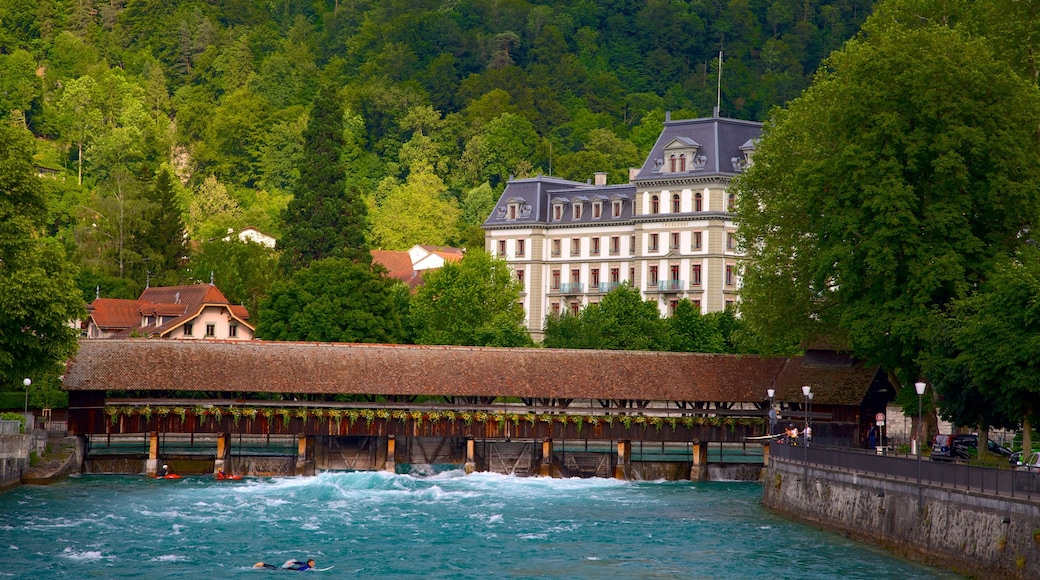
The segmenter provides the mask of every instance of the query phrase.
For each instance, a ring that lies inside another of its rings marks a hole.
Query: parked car
[[[1040,452],[1032,452],[1025,461],[1017,461],[1017,469],[1028,471],[1040,471]]]
[[[936,461],[943,461],[966,460],[975,455],[978,445],[978,436],[974,434],[959,434],[947,435],[941,434],[936,436],[935,442],[932,447],[931,460]],[[1008,458],[1012,457],[1012,450],[988,439],[988,451],[1001,457]]]

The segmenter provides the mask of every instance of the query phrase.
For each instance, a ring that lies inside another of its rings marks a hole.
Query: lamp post
[[[32,383],[31,378],[26,378],[23,380],[23,384],[25,387],[25,404],[24,413],[26,416],[27,421],[28,419],[28,400],[29,388]]]
[[[916,440],[916,446],[918,469],[918,509],[920,510],[922,506],[923,494],[922,490],[921,459],[921,440],[920,433],[922,429],[922,398],[926,388],[926,383],[922,382],[916,382],[915,387],[918,397],[918,430]]]
[[[802,386],[802,391],[805,398],[805,407],[806,425],[808,425],[809,417],[808,404],[811,391],[811,387],[807,385]],[[804,453],[805,463],[807,467],[808,460],[807,441],[805,437],[805,432],[803,427],[803,446],[805,449]]]
[[[767,389],[769,399],[769,412],[768,414],[770,431],[769,435],[774,435],[777,420],[776,413],[774,406],[774,401],[775,389],[771,388]]]
[[[808,394],[808,415],[805,432],[806,432],[806,445],[808,445],[809,440],[811,437],[812,430],[811,429],[811,418],[812,408],[814,393],[810,391]]]

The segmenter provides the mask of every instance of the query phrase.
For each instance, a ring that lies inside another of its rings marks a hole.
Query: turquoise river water
[[[882,551],[775,516],[760,506],[761,488],[757,483],[625,482],[608,479],[519,478],[483,473],[466,476],[456,471],[425,478],[374,472],[340,472],[304,478],[265,478],[218,482],[205,476],[160,481],[130,476],[78,476],[50,486],[23,486],[0,495],[0,577],[34,578],[293,578],[297,572],[251,568],[259,560],[280,564],[288,559],[314,557],[328,578],[645,578],[668,579],[711,578],[901,578],[956,578],[951,574],[894,557]]]

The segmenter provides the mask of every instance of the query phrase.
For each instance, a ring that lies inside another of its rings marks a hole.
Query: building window
[[[727,299],[725,302],[725,310],[730,311],[734,308],[736,302],[732,299]]]
[[[553,217],[554,221],[561,221],[563,218],[563,204],[553,204]]]
[[[556,290],[560,289],[560,285],[561,279],[560,271],[561,270],[557,269],[552,270],[551,283],[551,289]]]
[[[658,195],[653,195],[651,198],[651,208],[650,214],[656,214],[660,213],[660,200]]]
[[[572,301],[570,304],[570,311],[572,315],[576,316],[579,314],[580,308],[580,302],[576,301]]]
[[[574,203],[576,204],[572,204],[572,220],[580,220],[582,216],[582,212],[583,204],[579,203]]]
[[[673,153],[673,155],[671,155],[669,159],[670,163],[670,172],[675,174],[676,170],[676,157]]]
[[[594,287],[598,288],[600,281],[600,273],[599,268],[590,268],[590,292]]]
[[[620,283],[620,269],[615,267],[610,269],[610,281],[612,285],[616,285]]]
[[[233,338],[237,337],[237,324],[229,324],[228,333],[229,338]]]
[[[701,193],[697,193],[694,197],[694,211],[698,212],[703,211],[703,198]]]
[[[602,202],[594,202],[592,206],[593,218],[597,219],[601,218],[602,214]]]
[[[186,323],[184,326],[184,336],[192,336],[193,334],[193,324],[191,323]]]
[[[636,239],[635,235],[631,235],[630,238],[630,255],[634,255],[635,253],[636,243]]]
[[[678,300],[676,299],[670,299],[669,302],[669,313],[670,315],[674,315],[676,309],[678,304]]]
[[[631,265],[629,273],[629,279],[630,283],[634,285],[635,281],[635,267]]]
[[[699,299],[695,299],[691,301],[696,310],[700,311],[701,309],[701,300]]]
[[[525,256],[525,240],[519,238],[516,242],[516,247],[515,256],[518,258]]]
[[[734,286],[734,273],[732,265],[725,265],[725,286]]]
[[[207,324],[206,327],[205,336],[208,337],[215,337],[215,324]]]
[[[508,220],[516,220],[518,213],[518,204],[508,204]]]
[[[732,250],[736,248],[736,242],[735,235],[730,231],[727,235],[727,249]]]
[[[558,317],[560,314],[560,306],[559,302],[552,302],[550,306],[551,311],[552,315]]]
[[[677,264],[671,264],[669,267],[670,273],[670,277],[669,281],[671,286],[671,289],[675,290],[679,290],[680,271],[680,266]]]
[[[612,216],[616,218],[621,217],[622,211],[622,201],[618,200],[612,202]]]
[[[525,270],[523,269],[519,269],[515,271],[515,275],[516,279],[521,285],[524,284],[525,278]]]
[[[571,283],[575,285],[580,284],[580,269],[575,268],[571,270]]]
[[[659,248],[659,234],[655,233],[651,233],[649,237],[649,251],[657,251]]]
[[[620,240],[619,236],[612,236],[610,239],[610,255],[616,255],[620,254]]]
[[[727,199],[727,210],[731,212],[736,211],[735,204],[735,193],[729,193]]]
[[[671,250],[675,250],[679,249],[680,243],[680,232],[670,232],[670,240],[669,247]]]
[[[553,239],[551,242],[551,256],[556,257],[561,255],[561,239]]]
[[[503,258],[506,254],[506,240],[499,240],[498,243],[498,255]]]
[[[702,249],[702,232],[698,231],[694,231],[696,232],[692,232],[692,249],[697,250]]]
[[[702,282],[701,281],[702,276],[701,269],[701,264],[693,264],[691,270],[691,277],[690,284],[693,286],[700,286]]]
[[[679,213],[681,207],[680,194],[672,194],[672,213]]]
[[[570,256],[575,257],[580,256],[580,238],[572,238],[571,243]]]
[[[658,271],[658,266],[654,265],[650,265],[648,268],[648,281],[649,285],[653,286],[657,285],[659,280]]]
[[[591,243],[590,254],[597,257],[600,253],[600,240],[599,236],[591,238]]]
[[[679,172],[685,172],[686,170],[686,158],[685,154],[681,154],[679,157]]]

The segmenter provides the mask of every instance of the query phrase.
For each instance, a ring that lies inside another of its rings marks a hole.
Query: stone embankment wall
[[[19,484],[22,476],[29,467],[32,451],[41,456],[46,449],[47,435],[45,431],[33,430],[26,434],[8,434],[0,435],[0,490]]]
[[[1040,578],[1040,497],[1030,502],[924,485],[919,490],[916,481],[891,480],[811,466],[775,459],[770,460],[763,487],[763,505],[778,512],[863,541],[879,545],[903,556],[967,574],[988,578]]]

